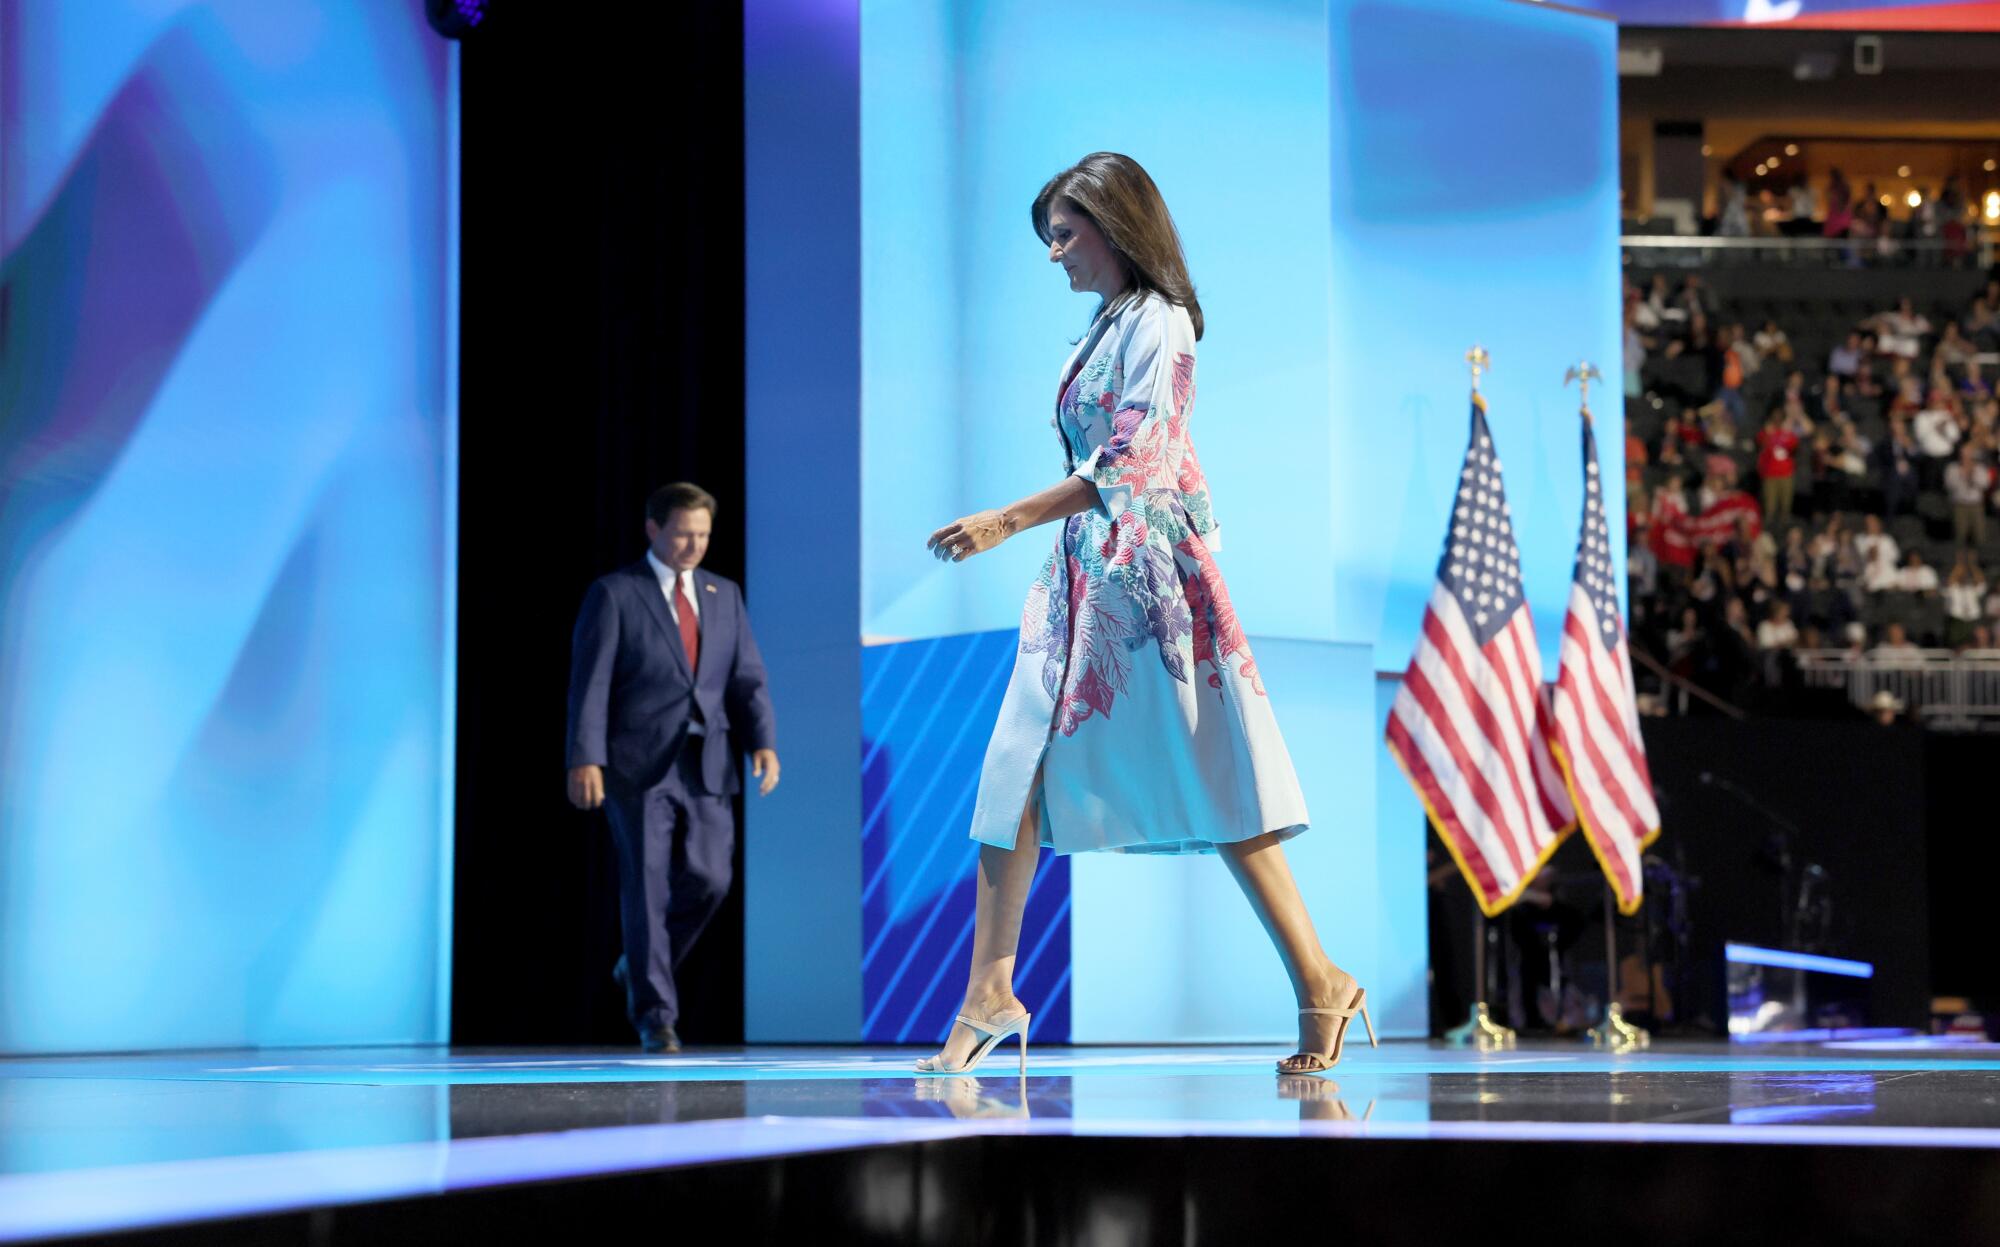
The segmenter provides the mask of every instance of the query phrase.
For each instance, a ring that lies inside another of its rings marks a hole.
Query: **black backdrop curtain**
[[[568,644],[575,611],[590,580],[643,554],[643,499],[666,480],[694,479],[720,499],[707,567],[741,580],[743,560],[741,7],[735,3],[676,6],[672,30],[634,27],[622,6],[502,5],[462,50],[460,505],[453,1041],[464,1044],[632,1043],[610,972],[617,953],[616,894],[603,816],[574,812],[563,799],[563,740]],[[737,888],[682,972],[684,1039],[721,1044],[742,1040],[741,850]]]

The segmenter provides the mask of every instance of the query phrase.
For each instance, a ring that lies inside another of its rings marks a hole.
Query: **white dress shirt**
[[[698,623],[700,616],[699,594],[691,571],[679,572],[660,561],[649,547],[645,556],[658,581],[668,604],[670,614],[678,624],[680,610],[691,608]],[[688,731],[689,735],[705,735],[705,727],[697,713],[689,719]]]

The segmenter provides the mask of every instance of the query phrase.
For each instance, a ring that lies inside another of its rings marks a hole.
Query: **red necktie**
[[[675,576],[676,591],[674,604],[682,640],[691,673],[697,669],[700,641],[700,635],[689,580],[683,573]]]

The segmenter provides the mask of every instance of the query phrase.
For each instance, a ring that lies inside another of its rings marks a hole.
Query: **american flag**
[[[1510,906],[1573,825],[1569,799],[1541,729],[1541,670],[1531,615],[1525,600],[1516,542],[1483,400],[1474,395],[1470,431],[1449,531],[1418,642],[1389,716],[1387,744],[1424,802],[1432,824],[1460,867],[1483,913],[1492,917]]]
[[[1628,646],[1617,594],[1620,574],[1613,564],[1594,431],[1586,419],[1583,432],[1585,503],[1548,730],[1584,834],[1602,865],[1622,913],[1636,912],[1642,900],[1641,854],[1659,834],[1659,818],[1638,721]]]

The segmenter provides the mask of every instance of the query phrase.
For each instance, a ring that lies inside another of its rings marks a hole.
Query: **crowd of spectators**
[[[1797,690],[1797,653],[1830,649],[1883,659],[1935,650],[1992,651],[2000,630],[2000,443],[2000,408],[1991,378],[2000,373],[2000,271],[1963,307],[1920,307],[1909,297],[1846,325],[1813,324],[1811,338],[1834,343],[1822,358],[1806,358],[1774,317],[1728,318],[1699,274],[1658,275],[1625,291],[1626,451],[1633,645],[1643,654],[1716,698],[1751,706]]]
[[[1765,178],[1757,189],[1727,172],[1723,173],[1717,198],[1714,233],[1723,237],[1820,237],[1853,241],[1847,257],[1856,264],[1894,256],[1905,241],[1936,242],[1946,263],[1965,260],[1976,250],[1982,223],[1979,203],[1955,173],[1936,185],[1915,188],[1904,196],[1905,215],[1897,218],[1875,181],[1866,181],[1857,194],[1839,167],[1829,171],[1824,191],[1817,193],[1803,171],[1787,179]],[[1912,192],[1917,202],[1907,202]]]

